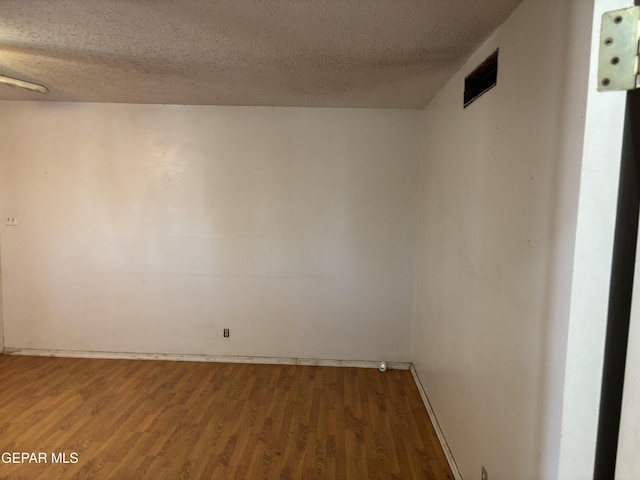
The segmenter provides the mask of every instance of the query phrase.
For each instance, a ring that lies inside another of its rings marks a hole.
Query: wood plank
[[[230,364],[135,360],[119,360],[0,356],[0,452],[45,452],[48,463],[0,463],[0,479],[161,479],[226,479],[231,478],[286,479],[420,478],[430,480],[454,479],[409,371],[390,370],[384,374],[372,369],[283,365]],[[72,452],[78,453],[78,463],[52,463],[51,453],[64,453],[68,462]]]

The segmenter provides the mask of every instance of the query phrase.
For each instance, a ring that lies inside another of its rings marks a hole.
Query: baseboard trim
[[[10,355],[82,358],[113,359],[152,360],[184,361],[205,362],[236,363],[269,364],[317,366],[351,367],[360,368],[378,368],[379,361],[322,359],[310,358],[270,357],[221,355],[175,354],[151,353],[136,353],[96,351],[55,350],[40,349],[4,348],[4,354]],[[387,367],[391,369],[402,370],[410,370],[411,362],[388,362]]]
[[[455,480],[463,480],[455,460],[440,426],[438,422],[425,390],[418,376],[413,364],[410,364],[410,368],[409,368],[429,416],[450,467],[454,476]]]

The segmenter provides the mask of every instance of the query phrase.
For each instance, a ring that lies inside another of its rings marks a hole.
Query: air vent
[[[465,78],[464,101],[464,108],[465,108],[496,85],[497,81],[498,57],[498,48],[493,53]]]

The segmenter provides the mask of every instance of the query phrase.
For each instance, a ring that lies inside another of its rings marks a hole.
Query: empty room
[[[635,245],[637,230],[621,228],[624,197],[629,99],[614,79],[598,80],[602,45],[618,49],[618,36],[600,40],[601,21],[624,26],[635,22],[633,1],[613,0],[400,0],[184,0],[177,1],[1,0],[0,17],[0,479],[361,479],[570,480],[639,478],[635,385],[627,382],[621,399],[623,372],[610,357],[620,349],[611,305],[626,305],[627,377],[640,365],[640,338],[629,325],[634,260],[620,245]],[[620,284],[616,264],[632,273]]]

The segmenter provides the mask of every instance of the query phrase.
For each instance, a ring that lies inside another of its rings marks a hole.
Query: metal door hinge
[[[639,63],[640,17],[640,6],[607,12],[603,14],[601,24],[598,76],[598,91],[611,91],[632,90],[640,87]]]

